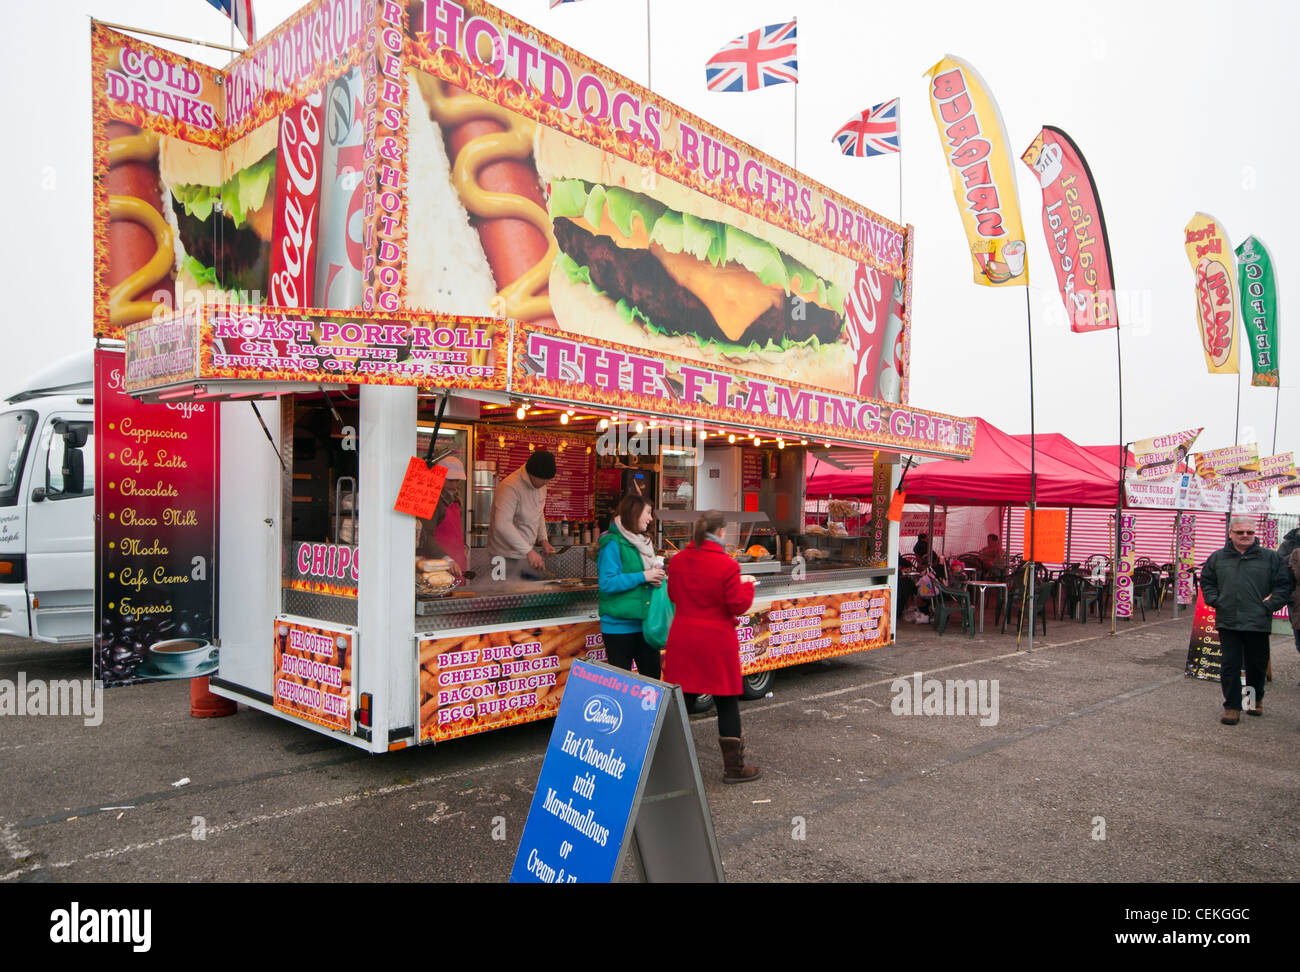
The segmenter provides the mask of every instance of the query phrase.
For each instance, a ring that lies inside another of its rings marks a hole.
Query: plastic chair
[[[1177,569],[1175,563],[1167,563],[1160,566],[1160,578],[1155,591],[1156,602],[1155,607],[1158,612],[1162,609],[1165,598],[1176,590],[1177,582]]]
[[[938,634],[943,635],[950,614],[960,613],[962,620],[963,630],[967,630],[972,639],[975,634],[975,619],[969,591],[964,588],[951,588],[939,582],[938,593],[932,598],[933,612],[932,622],[936,625]]]
[[[1084,572],[1090,574],[1095,572],[1099,566],[1103,566],[1108,571],[1111,566],[1111,558],[1103,554],[1095,554],[1088,557],[1083,564]]]
[[[1061,575],[1059,580],[1060,588],[1064,596],[1064,602],[1062,616],[1073,619],[1077,608],[1082,598],[1082,587],[1084,580],[1081,574],[1073,571],[1067,571]]]
[[[1133,572],[1132,582],[1133,603],[1141,609],[1143,622],[1145,619],[1145,603],[1152,598],[1155,579],[1153,572],[1148,567],[1136,567]]]
[[[1044,584],[1035,584],[1033,619],[1042,619],[1043,635],[1047,635],[1047,604],[1055,597],[1057,590],[1057,581],[1049,581]],[[1023,585],[1018,584],[1009,591],[1006,611],[1002,618],[1001,631],[1005,633],[1008,620],[1013,613],[1017,618],[1017,635],[1023,630],[1023,615],[1022,608],[1026,599],[1026,590]]]
[[[1109,582],[1098,585],[1085,578],[1080,578],[1081,582],[1079,605],[1081,609],[1080,623],[1087,623],[1090,606],[1095,603],[1097,606],[1098,620],[1103,623],[1106,610],[1106,605],[1110,590]]]

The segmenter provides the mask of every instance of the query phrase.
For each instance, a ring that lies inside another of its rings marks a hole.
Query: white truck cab
[[[0,408],[0,633],[55,643],[90,642],[94,620],[94,450],[93,353],[89,350],[61,361],[32,378],[25,389],[7,398]]]

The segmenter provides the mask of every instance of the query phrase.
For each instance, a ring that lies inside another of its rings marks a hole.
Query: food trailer
[[[597,607],[595,542],[624,492],[641,491],[657,511],[657,543],[668,556],[686,543],[697,511],[727,510],[742,570],[759,575],[753,610],[738,622],[748,691],[765,689],[764,672],[893,643],[897,525],[886,518],[902,454],[966,458],[973,450],[974,421],[916,408],[907,401],[912,230],[883,219],[484,2],[315,2],[222,71],[204,74],[175,56],[95,26],[97,118],[134,126],[132,150],[156,167],[164,192],[155,239],[172,232],[171,304],[126,320],[107,280],[130,274],[96,274],[99,336],[125,340],[123,389],[141,403],[196,404],[218,412],[214,692],[378,753],[553,716],[575,658],[604,658]],[[508,576],[485,546],[493,490],[540,448],[558,459],[544,514],[553,555],[538,578]],[[870,455],[876,484],[851,551],[805,532],[805,454],[834,446]],[[158,120],[154,101],[113,80],[152,58],[216,107],[216,137]],[[190,244],[184,221],[236,209],[245,216],[237,253]],[[437,522],[396,509],[429,479],[454,498]],[[463,577],[451,581],[428,553],[430,530],[446,540],[450,515]],[[97,240],[110,238],[113,207],[98,215]]]

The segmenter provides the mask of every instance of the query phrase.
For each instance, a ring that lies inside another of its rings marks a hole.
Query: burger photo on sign
[[[165,216],[175,232],[178,291],[221,292],[230,301],[249,302],[254,294],[265,295],[269,272],[274,213],[277,123],[272,119],[222,152],[169,137],[163,138],[158,159],[166,203]]]
[[[550,274],[550,298],[561,329],[722,367],[739,369],[841,391],[853,392],[853,359],[845,330],[844,305],[856,268],[851,260],[664,177],[647,178],[643,168],[557,131],[538,126],[535,150],[539,171],[549,190],[549,210],[560,253]]]

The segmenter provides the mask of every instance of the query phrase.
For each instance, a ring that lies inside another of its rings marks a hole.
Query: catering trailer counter
[[[738,622],[747,673],[890,643],[897,527],[885,518],[903,454],[968,458],[975,424],[908,403],[912,230],[881,217],[480,0],[364,3],[317,0],[220,71],[93,25],[96,203],[96,337],[125,341],[124,390],[141,401],[220,409],[216,692],[376,752],[553,715],[574,658],[602,657],[592,547],[621,495],[638,491],[665,513],[657,538],[667,553],[685,542],[689,514],[710,505],[767,518],[750,524],[754,572],[767,556],[753,612]],[[803,452],[833,446],[862,450],[876,478],[864,543],[831,557],[805,530]],[[546,569],[531,579],[501,571],[485,543],[490,507],[502,481],[539,449],[555,455],[559,473],[548,488]],[[134,99],[120,74],[146,63],[192,87],[209,127],[184,122],[171,99]],[[118,242],[143,227],[153,233],[152,257],[138,272]],[[426,550],[430,537],[464,555],[458,578]],[[144,169],[131,201],[108,189],[129,166]],[[413,513],[455,490],[455,514]],[[225,236],[206,222],[231,219]]]

